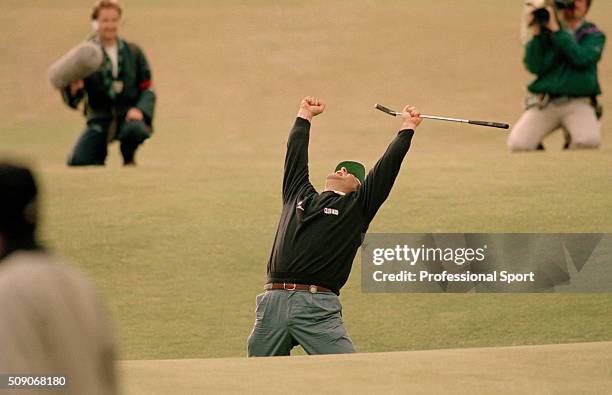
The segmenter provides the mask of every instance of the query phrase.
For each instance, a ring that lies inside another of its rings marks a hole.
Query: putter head
[[[395,117],[397,114],[398,113],[380,104],[375,104],[375,108],[383,112]]]

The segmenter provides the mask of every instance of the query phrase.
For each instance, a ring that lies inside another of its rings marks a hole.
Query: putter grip
[[[483,126],[507,129],[509,128],[509,125],[505,123],[501,123],[495,122],[485,121],[469,120],[468,123],[471,124]]]
[[[396,114],[390,109],[384,106],[379,104],[375,104],[375,108],[392,116],[396,116]]]

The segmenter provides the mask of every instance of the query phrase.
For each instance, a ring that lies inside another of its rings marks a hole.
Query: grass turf
[[[117,144],[112,145],[107,167],[96,169],[68,169],[63,163],[83,124],[80,115],[65,108],[44,79],[47,65],[87,34],[89,2],[8,1],[0,17],[3,59],[0,65],[0,153],[31,158],[43,186],[44,220],[41,234],[47,245],[70,259],[97,282],[115,316],[123,359],[228,357],[243,355],[254,316],[254,295],[260,291],[280,209],[280,187],[285,141],[301,96],[316,95],[328,101],[327,112],[314,122],[310,148],[311,180],[320,187],[327,172],[342,158],[362,159],[370,168],[382,153],[398,128],[399,122],[371,108],[376,101],[397,108],[408,101],[428,113],[514,122],[520,114],[525,82],[531,77],[522,69],[518,27],[521,5],[496,1],[438,2],[358,1],[348,8],[345,2],[284,3],[271,1],[183,2],[133,0],[126,7],[123,35],[141,44],[151,63],[159,99],[155,136],[138,153],[139,168],[121,169]],[[392,194],[370,227],[371,232],[612,232],[612,179],[609,174],[612,158],[604,117],[604,144],[599,151],[563,152],[558,135],[546,140],[547,152],[511,155],[505,150],[505,131],[426,120],[420,127]],[[367,295],[360,292],[358,258],[349,282],[342,292],[345,322],[358,350],[367,352],[479,346],[555,343],[609,340],[609,294],[557,295]],[[612,4],[596,1],[591,15],[604,31],[612,32]],[[600,68],[604,93],[611,90],[611,64],[605,56]],[[603,106],[612,108],[606,95]]]
[[[327,392],[338,394],[404,393],[435,394],[451,392],[455,394],[598,394],[608,393],[611,382],[610,358],[611,342],[556,345],[457,349],[363,354],[311,356],[306,357],[240,358],[123,361],[119,364],[123,388],[131,394],[200,393],[268,393],[271,387],[296,388],[312,390],[313,385],[323,386]]]

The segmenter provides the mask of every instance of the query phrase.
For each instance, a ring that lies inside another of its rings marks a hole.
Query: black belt
[[[268,283],[264,285],[264,290],[268,291],[273,290],[301,291],[308,291],[312,293],[327,292],[334,293],[329,289],[315,285],[310,285],[290,283]]]

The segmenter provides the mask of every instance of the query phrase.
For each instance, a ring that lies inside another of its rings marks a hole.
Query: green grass
[[[609,392],[612,342],[510,347],[479,348],[383,353],[324,355],[307,357],[235,358],[121,361],[118,365],[121,373],[123,390],[128,394],[207,393],[269,393],[271,382],[277,387],[311,388],[314,383],[325,383],[327,392],[337,394],[365,394],[378,393],[403,394],[407,393],[428,394],[448,393],[451,387],[453,394],[558,394],[601,394]]]
[[[520,116],[523,87],[529,77],[522,69],[517,29],[521,6],[503,2],[466,2],[357,2],[349,9],[344,2],[318,2],[311,6],[275,2],[183,3],[131,1],[127,8],[124,34],[141,44],[151,60],[159,102],[155,134],[138,154],[139,168],[122,169],[116,144],[112,146],[107,167],[96,169],[69,169],[63,163],[83,123],[78,113],[69,111],[45,82],[45,70],[56,57],[86,35],[89,2],[78,7],[69,2],[15,2],[0,15],[0,33],[5,37],[0,76],[0,152],[27,158],[36,166],[43,189],[44,220],[40,235],[48,245],[94,278],[114,314],[123,359],[144,359],[242,356],[254,318],[254,298],[264,283],[266,265],[280,211],[280,184],[286,138],[301,96],[312,93],[328,101],[328,109],[314,124],[311,142],[311,180],[321,188],[325,174],[341,159],[360,158],[370,167],[384,150],[399,123],[370,108],[376,101],[395,107],[410,101],[429,113],[513,122]],[[604,117],[604,145],[599,151],[562,152],[558,136],[546,140],[547,152],[510,155],[505,148],[506,132],[426,120],[419,129],[394,189],[369,230],[376,232],[612,232],[612,154]],[[344,319],[360,352],[611,340],[608,314],[611,294],[556,295],[383,295],[361,294],[358,258],[349,282],[343,290]],[[612,32],[612,5],[596,1],[592,15],[605,31]],[[605,56],[600,68],[604,92],[612,91],[611,64]],[[604,96],[605,108],[612,108],[612,103]]]

